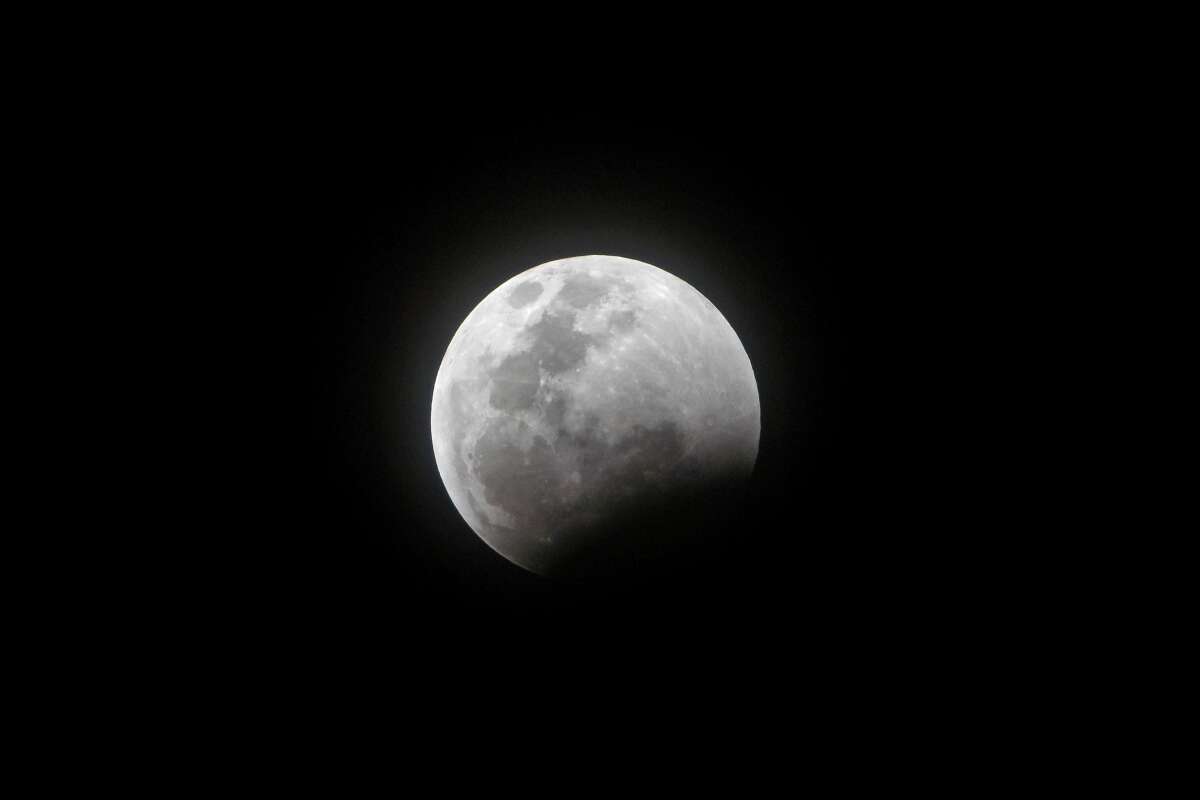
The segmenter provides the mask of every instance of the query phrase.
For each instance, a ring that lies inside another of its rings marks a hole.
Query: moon
[[[674,557],[702,532],[715,509],[726,510],[755,465],[760,431],[760,404],[752,364],[735,331],[714,305],[683,280],[650,264],[614,256],[592,255],[547,262],[516,275],[491,292],[464,320],[447,348],[435,382],[431,416],[432,441],[438,470],[452,502],[472,530],[497,553],[526,570],[555,579],[613,573]]]

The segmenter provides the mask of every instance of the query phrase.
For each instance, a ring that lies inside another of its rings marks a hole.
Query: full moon
[[[447,348],[434,385],[431,419],[433,449],[440,475],[454,505],[473,531],[504,558],[536,574],[566,579],[611,574],[667,561],[686,549],[751,474],[757,455],[761,421],[758,391],[750,361],[736,333],[717,308],[688,283],[657,267],[627,258],[593,255],[548,262],[516,275],[491,292],[464,320]]]

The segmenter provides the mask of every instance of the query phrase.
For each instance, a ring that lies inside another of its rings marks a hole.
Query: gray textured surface
[[[649,264],[617,257],[589,256],[550,262],[517,275],[492,292],[467,317],[449,345],[436,380],[430,419],[438,469],[454,504],[472,529],[497,552],[528,570],[550,576],[570,571],[582,559],[605,559],[607,541],[619,539],[624,552],[652,546],[655,526],[633,523],[629,511],[748,477],[756,459],[760,424],[758,394],[750,362],[733,329],[715,307],[689,284]],[[637,528],[613,537],[612,526]]]

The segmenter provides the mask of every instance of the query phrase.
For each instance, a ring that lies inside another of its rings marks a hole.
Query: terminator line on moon
[[[445,353],[434,387],[431,420],[433,446],[440,475],[456,508],[478,536],[508,560],[539,575],[568,576],[609,560],[633,559],[655,548],[656,526],[637,522],[640,508],[672,508],[663,499],[698,496],[743,481],[754,470],[760,430],[759,398],[751,363],[734,330],[716,308],[689,284],[654,266],[626,258],[594,255],[548,262],[516,275],[488,295],[462,323]]]

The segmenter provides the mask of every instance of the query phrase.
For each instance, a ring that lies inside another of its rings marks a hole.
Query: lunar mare
[[[699,501],[750,476],[757,455],[760,421],[758,391],[749,359],[732,327],[708,300],[684,281],[647,263],[612,256],[586,256],[549,262],[516,275],[488,295],[465,319],[446,350],[434,387],[431,422],[437,467],[454,505],[476,534],[501,555],[523,568],[543,575],[568,577],[602,564],[634,561],[655,550],[663,521],[676,521]]]

